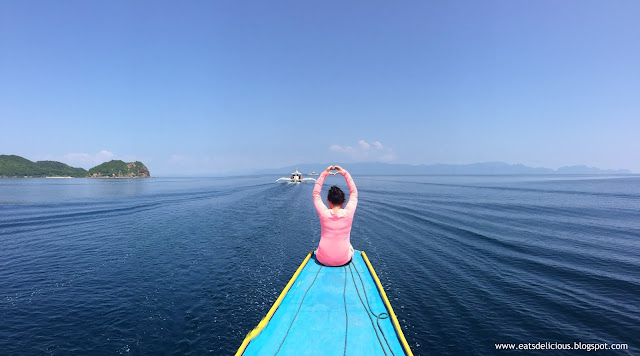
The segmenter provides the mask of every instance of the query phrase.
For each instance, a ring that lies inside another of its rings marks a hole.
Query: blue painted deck
[[[336,267],[323,266],[317,262],[314,255],[308,262],[283,300],[281,304],[265,328],[258,336],[249,343],[243,355],[368,355],[405,355],[386,307],[379,293],[360,251],[355,251],[352,262],[346,266]]]

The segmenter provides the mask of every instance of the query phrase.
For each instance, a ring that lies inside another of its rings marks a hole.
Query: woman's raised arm
[[[323,202],[321,196],[321,192],[324,180],[326,176],[330,174],[330,170],[334,167],[330,165],[326,170],[322,172],[316,181],[312,194],[314,205],[318,213],[325,210],[329,210]]]
[[[344,209],[349,211],[352,213],[354,212],[357,206],[358,198],[358,191],[356,186],[351,176],[348,171],[339,166],[333,166],[337,171],[344,176],[348,186],[349,190],[349,200],[347,204]]]

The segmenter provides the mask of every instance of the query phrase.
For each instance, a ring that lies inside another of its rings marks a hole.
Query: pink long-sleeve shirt
[[[340,173],[344,176],[349,188],[349,200],[345,207],[337,211],[328,208],[323,202],[320,194],[324,180],[329,172],[323,171],[317,179],[313,192],[313,199],[316,210],[319,216],[321,227],[321,237],[316,254],[317,260],[324,265],[331,266],[338,266],[346,264],[353,257],[353,250],[350,241],[350,235],[353,219],[357,204],[358,196],[358,192],[354,182],[350,174],[343,169]]]

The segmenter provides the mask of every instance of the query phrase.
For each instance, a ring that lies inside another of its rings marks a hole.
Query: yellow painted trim
[[[364,260],[367,265],[370,272],[378,288],[380,294],[385,303],[390,315],[402,345],[405,351],[408,356],[414,356],[408,344],[400,327],[399,323],[383,288],[378,277],[365,252],[361,251]]]
[[[252,331],[248,333],[240,347],[234,356],[238,356],[243,354],[250,341],[257,337],[260,333],[266,326],[286,295],[289,290],[311,257],[313,253],[313,251],[308,254],[294,274],[285,287],[269,311],[266,315],[260,322]]]

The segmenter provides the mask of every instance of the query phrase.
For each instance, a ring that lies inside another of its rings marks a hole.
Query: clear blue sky
[[[371,161],[418,164],[499,161],[552,168],[579,163],[602,168],[627,168],[640,174],[640,1],[540,1],[341,1],[4,1],[0,1],[0,154],[18,154],[33,160],[52,159],[87,168],[109,159],[142,160],[154,175],[191,174],[217,174],[301,163]]]

